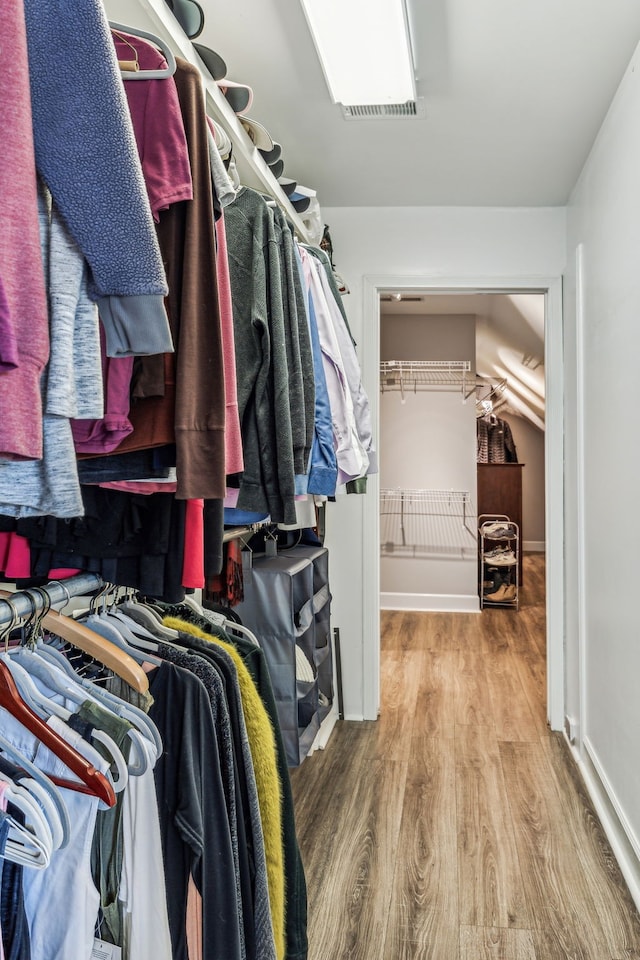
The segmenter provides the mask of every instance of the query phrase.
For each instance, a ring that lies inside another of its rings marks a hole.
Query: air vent
[[[407,101],[406,103],[396,104],[350,105],[351,106],[341,105],[343,116],[346,120],[404,119],[409,118],[416,118],[424,116],[423,102]]]

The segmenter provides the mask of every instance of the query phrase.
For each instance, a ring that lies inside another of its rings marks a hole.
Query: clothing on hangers
[[[517,452],[510,426],[508,422],[492,413],[487,417],[484,416],[476,419],[477,436],[477,463],[518,463]]]

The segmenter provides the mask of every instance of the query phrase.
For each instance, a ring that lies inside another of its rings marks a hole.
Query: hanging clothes
[[[27,35],[36,165],[91,270],[91,296],[98,302],[110,356],[157,353],[174,349],[163,300],[167,292],[167,284],[137,152],[133,130],[105,11],[100,0],[86,0],[43,7],[37,0],[24,0]]]
[[[274,522],[295,523],[295,476],[284,315],[280,266],[274,222],[265,200],[253,190],[241,187],[234,202],[225,209],[225,215],[233,305],[237,370],[243,374],[238,379],[238,408],[243,431],[244,470],[239,480],[238,508],[271,516]]]
[[[0,246],[0,417],[0,456],[10,459],[38,459],[42,453],[42,408],[39,379],[49,355],[47,304],[40,242],[29,70],[23,3],[7,3],[0,9],[0,35],[4,49],[12,52],[4,60],[0,75],[0,121],[3,130],[11,131],[0,153],[0,193],[2,197],[2,242]]]
[[[518,463],[517,452],[510,425],[506,420],[499,418],[494,414],[476,419],[477,433],[477,463]]]

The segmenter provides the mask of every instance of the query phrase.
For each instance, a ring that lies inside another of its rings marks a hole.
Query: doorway
[[[426,278],[375,277],[365,279],[365,336],[362,359],[367,384],[379,384],[380,346],[380,296],[384,291],[393,290],[409,294],[424,293],[442,295],[504,294],[515,297],[531,293],[544,295],[544,321],[545,403],[547,415],[544,444],[545,456],[545,512],[547,647],[547,710],[551,729],[562,729],[564,710],[564,660],[563,656],[564,592],[563,559],[563,409],[561,280],[555,278],[544,281],[521,278],[478,284],[461,279],[444,283]],[[373,719],[378,715],[380,692],[379,599],[380,561],[379,483],[375,479],[371,486],[372,496],[365,498],[364,549],[365,556],[363,617],[365,621],[363,660],[363,699],[366,718]],[[380,411],[378,392],[370,388],[370,397],[374,424],[379,431]]]
[[[545,552],[544,391],[544,296],[540,294],[436,294],[425,291],[405,293],[390,291],[381,294],[380,443],[381,609],[478,612],[477,515],[496,512],[508,516],[518,534],[516,550],[504,551],[504,544],[490,544],[502,565],[514,559],[513,567],[486,567],[491,577],[482,593],[484,606],[492,604],[495,591],[503,581],[514,581],[507,591],[506,606],[518,606],[525,554]]]

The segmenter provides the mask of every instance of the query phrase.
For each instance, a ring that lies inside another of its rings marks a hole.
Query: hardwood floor
[[[309,895],[309,960],[640,960],[640,919],[563,739],[547,729],[545,703],[544,557],[526,556],[525,584],[519,613],[505,608],[468,614],[384,612],[382,619],[382,708],[378,722],[339,723],[326,749],[306,759],[292,775],[299,841],[306,869]]]

